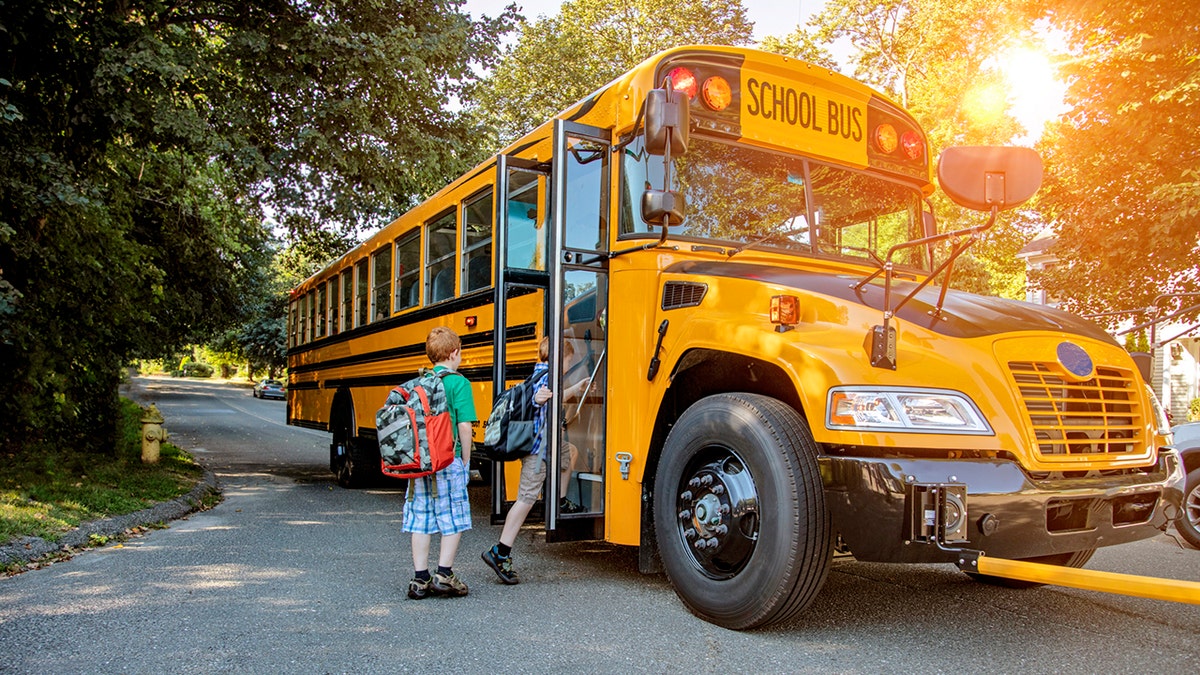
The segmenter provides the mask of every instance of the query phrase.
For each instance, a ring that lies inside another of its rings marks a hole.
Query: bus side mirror
[[[688,99],[686,95],[671,88],[669,78],[667,88],[650,90],[647,94],[645,105],[645,148],[650,154],[658,156],[666,154],[669,142],[670,154],[678,156],[687,152],[689,122]]]
[[[1042,161],[1037,152],[1029,148],[989,146],[961,146],[946,148],[939,158],[937,173],[940,186],[952,200],[961,206],[977,211],[1006,210],[1018,206],[1033,196],[1040,186],[1043,173]]]
[[[670,223],[679,224],[683,222],[686,210],[686,203],[683,195],[679,192],[648,189],[643,192],[641,205],[643,221],[660,226]],[[669,217],[669,221],[665,220]]]

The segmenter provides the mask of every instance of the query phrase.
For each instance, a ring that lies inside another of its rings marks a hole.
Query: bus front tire
[[[668,435],[656,475],[654,498],[655,527],[663,566],[676,592],[690,611],[709,622],[731,629],[748,629],[787,620],[808,606],[826,580],[832,551],[831,527],[817,461],[817,446],[804,420],[795,410],[772,398],[745,392],[708,396],[686,410]]]

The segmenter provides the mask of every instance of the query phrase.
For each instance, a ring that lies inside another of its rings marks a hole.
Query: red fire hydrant
[[[167,430],[161,426],[164,421],[163,416],[152,402],[141,420],[143,425],[142,442],[142,463],[157,463],[160,455],[160,443],[166,441],[168,436]]]

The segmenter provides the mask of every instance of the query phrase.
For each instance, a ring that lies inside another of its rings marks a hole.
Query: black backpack
[[[533,403],[533,398],[535,378],[531,375],[528,379],[506,390],[496,398],[486,424],[482,449],[483,456],[490,460],[499,462],[513,460],[529,455],[533,448],[534,434],[534,418],[538,414]]]

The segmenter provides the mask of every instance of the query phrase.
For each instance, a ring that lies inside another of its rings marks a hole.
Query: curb
[[[181,518],[200,509],[205,497],[220,492],[215,474],[206,469],[200,482],[185,495],[136,512],[89,521],[64,534],[56,541],[49,541],[40,537],[24,537],[0,546],[0,565],[29,563],[53,553],[93,547],[91,536],[113,537],[135,527],[151,525]]]

